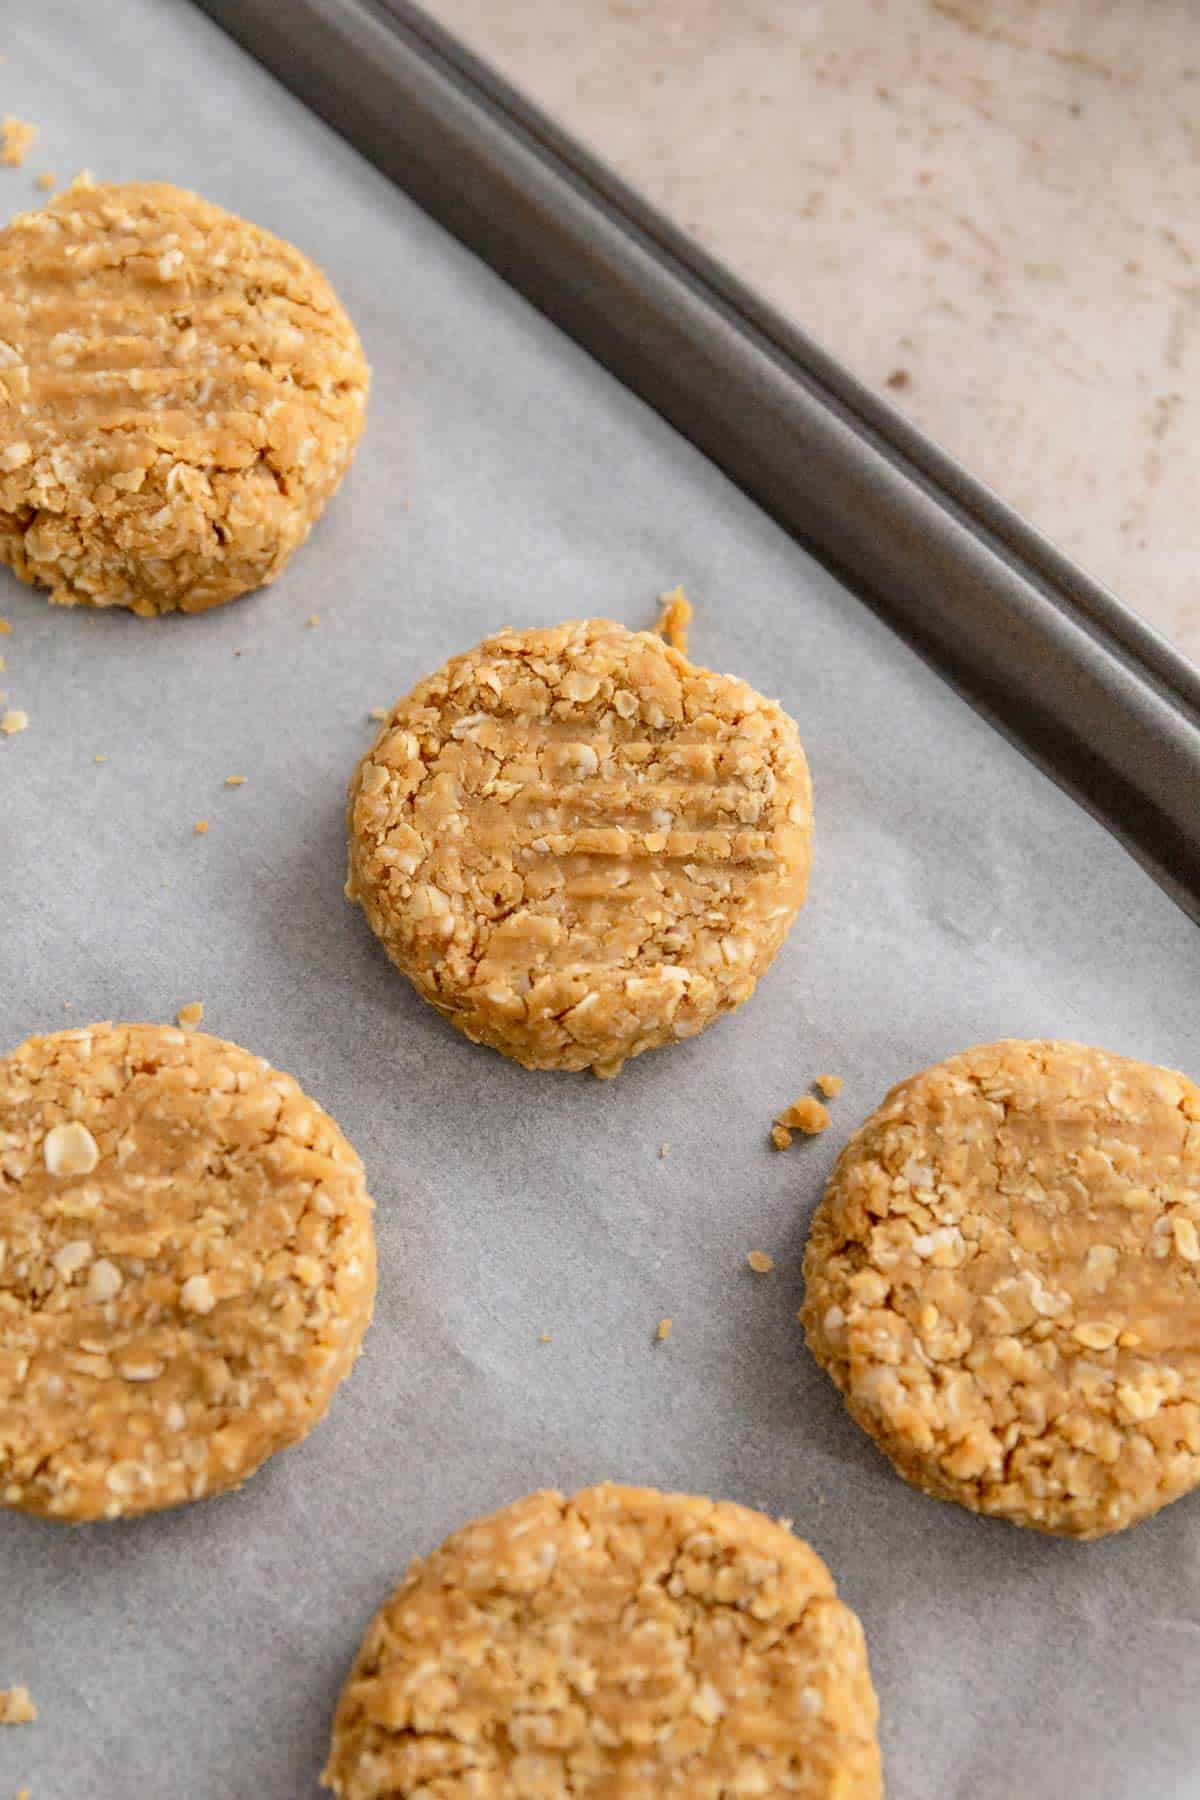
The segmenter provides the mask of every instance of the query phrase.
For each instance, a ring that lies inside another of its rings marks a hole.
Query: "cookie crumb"
[[[15,1796],[15,1800],[32,1800],[31,1790],[27,1788],[23,1788],[18,1790]]]
[[[824,1131],[830,1123],[830,1115],[826,1106],[810,1095],[803,1095],[778,1116],[777,1124],[787,1130],[799,1130],[807,1135],[816,1135]],[[787,1147],[777,1143],[777,1147]],[[773,1131],[772,1138],[776,1142]]]
[[[911,386],[911,374],[903,368],[896,368],[886,379],[886,387],[895,390],[904,390]]]
[[[94,175],[90,168],[85,167],[76,173],[69,184],[69,188],[92,188],[95,184]]]
[[[386,708],[382,707],[375,707],[369,710],[368,716],[371,720],[381,722],[385,721],[388,716],[388,712]]]
[[[194,832],[197,835],[203,835],[207,833],[209,828],[209,823],[206,819],[202,818],[195,821]]]
[[[35,180],[37,188],[45,192],[51,192],[57,185],[57,177],[51,171],[42,171]]]
[[[314,612],[308,616],[306,623],[309,628],[315,628],[319,623],[319,614]]]
[[[843,1086],[843,1078],[834,1074],[819,1074],[815,1080],[815,1086],[828,1098],[834,1098],[839,1094]]]
[[[177,1013],[177,1024],[184,1029],[194,1029],[200,1025],[204,1018],[204,1004],[199,1001],[193,1001],[180,1007]]]
[[[94,757],[94,762],[97,764],[103,764],[107,761],[107,757],[105,753],[96,753]]]
[[[245,775],[230,775],[225,778],[225,785],[232,788],[235,788],[245,784],[246,780]]]
[[[544,1344],[549,1343],[552,1341],[550,1332],[542,1332],[539,1336],[538,1342]]]
[[[8,114],[0,124],[0,163],[17,168],[22,165],[37,135],[37,126]]]
[[[682,587],[677,585],[676,589],[659,595],[659,615],[653,630],[673,648],[686,656],[688,645],[688,626],[693,614],[693,608]]]
[[[10,634],[12,629],[11,623],[6,618],[0,617],[0,636],[5,636]]]
[[[3,671],[5,668],[5,660],[3,656],[0,656],[0,671]]]
[[[0,718],[0,731],[9,736],[22,732],[27,728],[29,722],[28,716],[23,710],[11,709]]]
[[[661,1343],[665,1343],[669,1338],[673,1324],[673,1320],[670,1316],[660,1319],[656,1331],[656,1340]]]
[[[664,1141],[660,1147],[658,1154],[660,1159],[666,1158],[669,1154],[670,1150],[670,1145],[669,1141]]]
[[[11,1725],[19,1725],[33,1722],[38,1718],[37,1709],[26,1687],[19,1685],[8,1689],[0,1689],[0,1724]]]
[[[768,1274],[775,1268],[774,1258],[762,1250],[751,1250],[747,1256],[747,1262],[752,1271],[760,1275]]]
[[[775,1149],[782,1151],[789,1148],[793,1140],[792,1132],[777,1122],[771,1129],[771,1141]]]

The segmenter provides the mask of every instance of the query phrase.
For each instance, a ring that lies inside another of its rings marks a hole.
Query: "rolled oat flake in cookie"
[[[608,1800],[725,1799],[786,1795],[802,1800],[877,1800],[882,1793],[876,1705],[860,1622],[839,1599],[823,1561],[784,1527],[740,1505],[606,1484],[573,1496],[540,1491],[465,1527],[408,1572],[368,1630],[338,1705],[325,1782],[341,1800],[394,1800],[437,1795],[440,1800]]]
[[[356,332],[322,273],[298,249],[190,193],[156,182],[97,186],[75,183],[41,210],[18,215],[0,235],[0,558],[60,603],[127,607],[140,614],[203,611],[278,576],[343,477],[362,428],[369,375]]]
[[[0,1500],[13,1508],[68,1520],[112,1518],[166,1507],[238,1486],[270,1455],[303,1437],[318,1422],[358,1354],[374,1298],[375,1260],[371,1213],[361,1162],[332,1121],[289,1077],[237,1046],[203,1034],[140,1024],[100,1024],[29,1040],[0,1062]]]
[[[909,1481],[931,1494],[1050,1533],[1092,1539],[1134,1524],[1200,1483],[1200,1089],[1181,1074],[1071,1042],[1013,1040],[970,1049],[900,1083],[846,1146],[815,1215],[805,1261],[806,1297],[802,1315],[810,1347],[842,1392],[849,1410]]]
[[[396,706],[350,783],[348,896],[359,903],[388,954],[427,1000],[466,1035],[531,1067],[616,1073],[629,1056],[689,1036],[746,999],[776,954],[805,897],[811,858],[811,785],[797,728],[785,712],[741,681],[697,667],[658,637],[600,619],[500,634],[448,662]]]

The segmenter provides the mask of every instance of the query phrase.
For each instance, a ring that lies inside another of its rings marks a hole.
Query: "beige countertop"
[[[1200,0],[536,0],[425,0],[433,13],[866,378],[1192,656],[1200,658],[1197,390],[1200,383]]]

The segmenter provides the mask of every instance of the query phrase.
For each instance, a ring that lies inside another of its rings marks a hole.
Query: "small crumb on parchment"
[[[315,628],[319,623],[319,614],[314,612],[308,616],[306,623],[309,628]]]
[[[768,1274],[775,1268],[774,1258],[762,1250],[751,1250],[747,1256],[747,1262],[751,1270],[757,1274],[762,1275]]]
[[[94,174],[90,168],[85,167],[78,171],[68,184],[69,188],[92,188],[95,184]]]
[[[235,788],[245,784],[247,778],[243,775],[233,774],[225,777],[225,785],[232,788]]]
[[[96,753],[94,757],[94,762],[97,764],[103,764],[107,761],[107,757],[105,753]]]
[[[28,715],[21,709],[12,709],[5,712],[0,719],[0,732],[7,736],[11,736],[24,731],[28,726],[29,722]]]
[[[5,636],[10,634],[12,629],[11,622],[0,616],[0,636]]]
[[[842,1078],[836,1074],[820,1074],[816,1077],[815,1084],[821,1092],[828,1098],[834,1098],[839,1094],[844,1084]]]
[[[807,1135],[816,1135],[824,1131],[830,1123],[830,1115],[826,1106],[812,1095],[803,1095],[795,1101],[778,1116],[771,1132],[771,1140],[776,1149],[785,1150],[791,1145],[793,1131],[798,1130]]]
[[[36,177],[36,185],[39,190],[46,192],[52,191],[57,186],[57,178],[55,174],[49,171],[44,171]]]
[[[656,1329],[656,1341],[664,1343],[669,1339],[673,1324],[673,1319],[669,1316],[661,1319]]]
[[[6,665],[4,657],[0,655],[0,671],[4,670]]]
[[[194,1001],[182,1005],[177,1012],[177,1024],[185,1030],[197,1028],[202,1022],[205,1014],[204,1004],[200,1001]]]
[[[546,1344],[552,1341],[550,1332],[543,1332],[539,1335],[538,1342],[542,1344]]]
[[[666,1158],[669,1155],[671,1147],[669,1141],[664,1141],[661,1145],[658,1154],[660,1159]]]
[[[686,656],[688,645],[688,627],[693,614],[693,608],[682,587],[678,585],[675,590],[659,595],[659,616],[653,629],[673,648]]]
[[[18,1685],[8,1689],[0,1689],[0,1724],[9,1725],[19,1725],[34,1722],[37,1718],[37,1708],[26,1686]]]
[[[15,1800],[32,1800],[32,1791],[26,1787],[18,1790],[15,1796]]]
[[[37,126],[8,114],[0,123],[0,163],[13,167],[21,167],[37,136]]]
[[[383,722],[389,717],[388,709],[380,706],[370,709],[368,716],[371,721]]]
[[[202,818],[195,821],[194,832],[197,835],[203,835],[207,833],[209,829],[209,823],[207,819]]]

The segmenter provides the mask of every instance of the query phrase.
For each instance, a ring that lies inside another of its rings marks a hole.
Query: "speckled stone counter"
[[[1200,375],[1200,9],[1195,0],[744,0],[426,0],[435,14],[873,384],[1190,654],[1200,658],[1196,472]]]

